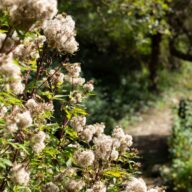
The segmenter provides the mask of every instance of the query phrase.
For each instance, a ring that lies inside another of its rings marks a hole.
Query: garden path
[[[160,176],[160,167],[168,162],[169,156],[167,142],[169,134],[170,136],[172,125],[172,114],[170,106],[168,106],[163,109],[156,109],[154,108],[149,110],[143,114],[141,114],[141,121],[132,126],[125,131],[132,135],[134,140],[134,147],[139,150],[142,165],[144,165],[142,168],[144,176],[146,183],[150,186],[162,186],[162,180]]]

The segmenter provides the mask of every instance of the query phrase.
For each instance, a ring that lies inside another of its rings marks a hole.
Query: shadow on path
[[[164,165],[169,161],[169,157],[167,141],[168,141],[168,136],[164,135],[163,136],[154,134],[151,135],[141,136],[138,135],[133,137],[134,141],[134,147],[139,150],[139,154],[141,158],[140,161],[142,164],[142,170],[144,175],[144,179],[145,179],[147,184],[151,186],[156,186],[154,185],[161,186],[163,183],[162,179],[160,176],[160,167]]]

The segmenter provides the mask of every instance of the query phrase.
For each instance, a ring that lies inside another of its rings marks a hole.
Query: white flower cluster
[[[75,39],[75,23],[71,16],[67,15],[69,16],[61,15],[62,14],[58,15],[52,20],[48,20],[44,26],[44,32],[50,47],[55,48],[59,51],[62,52],[64,52],[72,54],[78,50],[78,44]]]
[[[33,99],[29,99],[26,103],[26,106],[32,113],[34,109],[35,110],[38,106],[38,103]]]
[[[132,177],[126,184],[126,188],[124,192],[147,192],[147,187],[143,179],[142,178],[138,178]]]
[[[104,123],[98,123],[91,125],[86,125],[86,117],[82,116],[77,116],[73,117],[70,121],[70,125],[76,130],[78,134],[81,138],[82,139],[88,142],[90,142],[93,138],[94,134],[96,136],[102,135],[100,134],[103,134],[105,127]]]
[[[11,180],[15,183],[17,184],[26,186],[28,183],[30,179],[30,174],[26,169],[24,165],[15,163],[12,168],[11,171]]]
[[[158,187],[156,188],[147,189],[147,186],[145,182],[142,178],[138,178],[132,177],[125,185],[126,187],[124,191],[121,192],[166,192],[163,189]]]
[[[119,154],[125,153],[130,146],[131,148],[132,142],[132,137],[129,135],[125,134],[122,128],[115,128],[113,132],[112,136],[110,136],[103,134],[99,136],[94,138],[94,143],[96,148],[95,153],[97,158],[100,158],[104,160],[117,160],[119,156]],[[121,137],[120,138],[119,132],[121,133]]]
[[[53,112],[54,108],[52,103],[40,103],[35,101],[37,100],[33,99],[29,99],[26,103],[25,105],[30,112],[32,114],[33,118],[34,119],[36,124],[41,123],[45,123],[46,121],[46,119],[42,118],[46,112]]]
[[[90,82],[85,83],[85,79],[81,77],[80,78],[81,68],[80,63],[76,63],[70,64],[71,63],[67,63],[63,65],[68,73],[68,74],[64,76],[64,80],[68,82],[75,88],[78,88],[75,86],[80,86],[82,91],[78,91],[77,89],[71,92],[70,93],[70,102],[73,104],[78,104],[82,102],[85,97],[86,99],[86,93],[89,92],[93,91],[94,87],[93,85],[93,81],[88,81]]]
[[[91,92],[94,90],[94,86],[93,81],[89,81],[83,85],[83,87],[86,91]]]
[[[92,188],[87,190],[87,192],[106,192],[107,190],[107,188],[103,182],[99,181],[97,181],[93,186]]]
[[[17,112],[10,115],[12,116],[8,116],[7,120],[6,121],[6,128],[8,132],[13,133],[17,131],[19,129],[27,128],[28,127],[32,125],[33,120],[31,116],[31,113],[28,111],[24,111],[26,112]]]
[[[19,66],[14,63],[13,56],[12,54],[6,55],[2,54],[1,56],[0,54],[0,73],[4,78],[6,82],[6,88],[9,90],[14,91],[12,92],[18,95],[18,94],[22,94],[25,88],[24,84],[22,84],[21,71]]]
[[[68,73],[69,74],[65,75],[64,79],[71,84],[76,86],[79,85],[83,85],[85,83],[85,79],[80,77],[81,68],[80,63],[74,63],[72,64],[65,64],[65,69],[66,69]]]
[[[32,147],[33,151],[38,154],[39,153],[45,148],[45,144],[44,142],[46,138],[46,134],[42,131],[39,131],[38,133],[33,136],[31,140],[32,140],[32,145],[33,143]]]
[[[86,124],[86,117],[84,116],[75,116],[71,119],[70,124],[77,132],[79,132],[83,131],[84,127]]]
[[[101,124],[97,123],[98,124],[90,125],[85,126],[84,130],[81,132],[79,134],[81,138],[82,139],[88,142],[89,142],[93,139],[94,135],[97,135],[103,132],[104,132],[104,128],[105,128],[104,124],[102,122]]]
[[[59,187],[52,182],[48,182],[50,183],[45,184],[42,190],[44,192],[59,192]]]
[[[39,35],[41,36],[36,36],[32,38],[30,37],[26,38],[13,50],[13,54],[15,58],[17,58],[22,62],[29,59],[35,60],[35,59],[39,58],[38,48],[43,46],[43,42],[44,43],[46,39],[45,36]]]
[[[93,141],[95,150],[95,158],[97,159],[110,160],[114,161],[118,159],[119,155],[125,153],[130,146],[131,148],[132,142],[132,136],[129,135],[124,133],[123,129],[119,127],[116,127],[113,131],[112,136],[106,135],[104,133],[105,125],[102,123],[98,123],[91,125],[86,125],[86,117],[82,116],[76,116],[71,119],[70,124],[77,132],[80,138],[87,142]],[[91,158],[91,153],[86,152],[86,155],[90,154],[89,158]],[[88,158],[87,156],[87,160],[88,162]]]
[[[21,27],[25,29],[27,29],[32,26],[35,22],[42,22],[46,19],[50,19],[54,17],[52,16],[55,16],[57,12],[57,1],[55,0],[16,0],[18,1],[12,0],[1,0],[2,2],[2,7],[8,11],[10,18],[11,22],[15,25]]]
[[[74,104],[81,103],[83,99],[83,96],[81,92],[76,91],[72,91],[70,94],[70,102]]]
[[[0,118],[6,117],[5,116],[8,110],[7,107],[2,104],[0,104]]]
[[[80,63],[75,63],[71,64],[66,64],[65,67],[71,77],[79,77],[81,72],[81,68]]]
[[[65,185],[67,189],[67,191],[73,192],[77,192],[82,190],[85,185],[84,181],[80,180],[68,180]]]
[[[120,152],[124,153],[127,149],[127,148],[132,146],[133,142],[132,140],[132,136],[124,133],[123,129],[119,127],[116,127],[113,131],[112,136],[116,142],[117,144],[119,141],[120,145]]]
[[[18,113],[15,119],[18,127],[22,129],[23,128],[25,128],[31,126],[32,124],[33,118],[32,120],[31,113],[28,111],[26,111],[22,113]]]
[[[51,103],[39,103],[34,100],[36,99],[29,99],[26,103],[25,105],[29,110],[31,113],[42,113],[44,111],[48,111],[46,110],[50,111],[53,111],[53,104]]]
[[[58,84],[62,84],[64,80],[64,74],[61,72],[53,69],[49,71],[49,76],[51,77],[51,81],[54,86],[56,86]]]
[[[87,167],[93,164],[95,157],[95,156],[92,150],[86,150],[84,151],[79,151],[75,153],[75,160],[78,165],[82,167]]]

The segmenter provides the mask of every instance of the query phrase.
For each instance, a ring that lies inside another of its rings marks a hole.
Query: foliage
[[[192,175],[191,173],[192,169],[192,128],[192,101],[187,99],[183,99],[180,103],[177,116],[175,118],[175,124],[173,128],[172,135],[170,141],[171,164],[171,168],[165,167],[163,170],[163,175],[167,181],[175,191],[185,191],[190,192],[192,189],[191,181]]]

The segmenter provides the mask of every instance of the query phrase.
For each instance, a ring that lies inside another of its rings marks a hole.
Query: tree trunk
[[[159,65],[160,48],[161,38],[162,40],[162,35],[159,33],[156,34],[151,36],[151,58],[149,64],[149,90],[155,92],[158,90],[157,85],[157,73]]]

